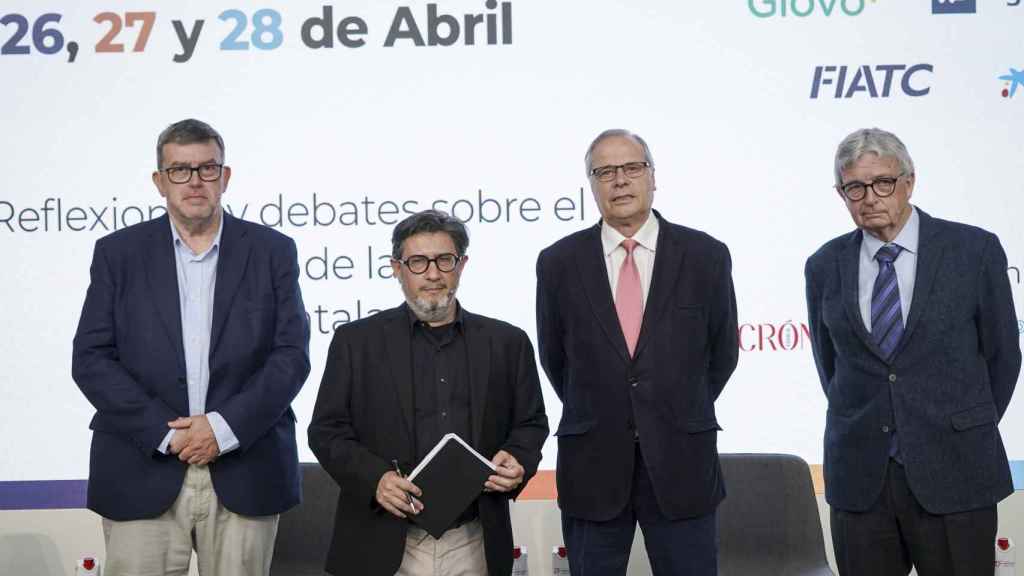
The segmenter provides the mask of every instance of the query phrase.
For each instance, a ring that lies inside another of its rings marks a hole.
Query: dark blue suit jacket
[[[157,449],[168,431],[167,422],[189,413],[176,268],[169,219],[165,216],[112,233],[96,242],[89,286],[73,346],[72,377],[97,411],[89,427],[93,430],[87,507],[109,519],[126,520],[155,517],[169,508],[179,493],[186,468],[175,456],[160,454]],[[309,372],[308,344],[309,330],[299,287],[296,249],[293,240],[272,229],[224,215],[217,271],[210,350],[210,380],[205,410],[221,413],[241,445],[209,465],[218,499],[230,510],[245,515],[270,515],[286,510],[301,500],[294,418],[290,405]]]
[[[537,265],[537,328],[541,363],[564,408],[558,429],[557,481],[559,504],[564,514],[585,520],[606,521],[621,513],[631,495],[635,449],[632,425],[638,430],[641,447],[661,513],[673,520],[712,513],[725,494],[717,452],[717,424],[714,403],[736,366],[738,357],[737,318],[728,247],[703,232],[672,224],[655,212],[660,224],[653,274],[635,357],[630,359],[613,301],[600,236],[600,224],[565,237],[540,253]]]
[[[805,270],[809,321],[815,360],[828,403],[824,455],[826,498],[832,507],[860,512],[873,506],[882,490],[888,460],[891,430],[896,430],[909,484],[920,505],[933,514],[946,514],[990,506],[1013,492],[1006,454],[997,426],[1009,402],[1022,364],[1016,317],[1008,278],[1006,256],[996,236],[979,228],[930,217],[920,210],[919,251],[914,292],[904,335],[891,361],[886,362],[865,328],[858,304],[859,253],[863,233],[858,230],[831,240],[808,259]]]

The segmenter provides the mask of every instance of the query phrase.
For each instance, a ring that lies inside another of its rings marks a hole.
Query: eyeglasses
[[[882,198],[890,196],[894,193],[898,180],[905,174],[901,174],[895,177],[879,177],[868,183],[857,181],[844,184],[839,187],[842,194],[851,201],[858,201],[864,198],[868,188],[871,188],[876,196]]]
[[[188,183],[191,179],[193,172],[196,172],[201,180],[205,182],[213,182],[218,180],[222,175],[223,164],[212,163],[201,165],[197,167],[181,166],[175,166],[161,170],[166,174],[171,183],[182,184]]]
[[[403,264],[414,274],[424,274],[428,269],[430,264],[434,263],[438,271],[446,273],[454,270],[457,265],[463,258],[451,253],[445,253],[432,258],[422,255],[414,255],[402,260],[397,261]]]
[[[619,169],[622,169],[625,176],[630,179],[634,179],[640,177],[651,164],[646,161],[640,162],[631,162],[619,165],[610,165],[598,167],[591,170],[590,174],[603,182],[609,182],[615,179]]]

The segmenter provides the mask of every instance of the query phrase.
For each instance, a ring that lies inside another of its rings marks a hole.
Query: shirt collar
[[[659,227],[658,219],[651,210],[646,221],[640,228],[632,238],[637,241],[639,245],[655,253]],[[601,234],[602,246],[606,257],[611,255],[614,250],[618,248],[626,237],[602,219]]]
[[[864,233],[862,242],[868,256],[873,260],[880,248],[887,244],[894,244],[900,246],[903,250],[917,255],[919,241],[920,219],[915,206],[911,205],[911,214],[907,222],[892,242],[887,243],[867,232]]]
[[[218,226],[218,230],[210,247],[201,254],[194,254],[191,249],[183,240],[172,218],[168,217],[172,234],[172,240],[175,247],[185,250],[196,258],[201,259],[211,252],[215,248],[219,249],[219,244],[221,240],[225,218],[222,212]]]

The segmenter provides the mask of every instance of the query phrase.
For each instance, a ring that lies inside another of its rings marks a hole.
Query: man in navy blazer
[[[537,264],[537,326],[541,364],[564,407],[558,429],[557,491],[572,576],[625,575],[636,524],[642,528],[654,575],[717,575],[716,509],[725,494],[717,450],[718,425],[714,404],[738,362],[736,307],[728,247],[703,232],[673,224],[651,209],[655,187],[653,158],[643,138],[624,130],[608,130],[597,136],[585,155],[586,170],[603,219],[599,224],[563,238],[540,253]]]
[[[102,516],[107,550],[105,574],[186,574],[194,547],[201,574],[232,575],[268,574],[279,513],[299,503],[301,491],[291,403],[309,372],[308,346],[309,330],[299,288],[295,242],[274,230],[231,217],[220,206],[232,171],[224,163],[224,141],[212,127],[196,120],[186,120],[170,125],[158,138],[154,183],[166,202],[168,215],[114,232],[96,242],[89,285],[73,347],[72,373],[77,384],[95,408],[87,506]]]
[[[920,576],[993,574],[996,504],[1013,490],[1006,454],[997,426],[1010,401],[1022,363],[1016,317],[1007,271],[1007,259],[996,235],[979,228],[934,218],[910,204],[915,182],[914,165],[904,144],[893,134],[875,128],[855,131],[840,143],[835,160],[836,189],[859,229],[829,241],[806,261],[807,306],[815,361],[828,403],[824,459],[826,498],[831,507],[831,526],[837,564],[842,576],[906,575],[913,565]]]

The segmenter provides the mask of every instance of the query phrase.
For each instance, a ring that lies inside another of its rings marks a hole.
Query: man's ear
[[[152,174],[152,181],[161,196],[166,198],[166,195],[163,190],[160,183],[161,173],[160,171],[154,171]]]

